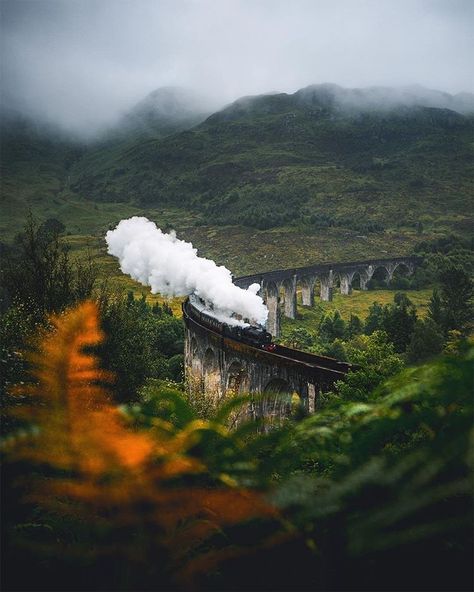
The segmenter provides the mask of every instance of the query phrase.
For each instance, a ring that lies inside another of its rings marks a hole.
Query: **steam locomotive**
[[[190,317],[213,330],[233,339],[243,342],[255,347],[272,351],[274,344],[272,344],[272,335],[268,332],[260,325],[249,325],[244,327],[237,325],[230,325],[217,319],[209,314],[209,310],[205,306],[203,302],[195,295],[191,295],[188,300],[188,304],[186,311]]]

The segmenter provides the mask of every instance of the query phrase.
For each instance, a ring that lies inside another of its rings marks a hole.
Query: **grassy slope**
[[[302,305],[298,298],[297,318],[292,320],[282,316],[282,327],[281,340],[286,343],[290,331],[297,327],[302,327],[316,334],[321,319],[326,312],[338,310],[342,318],[347,321],[351,314],[359,316],[360,319],[365,320],[368,314],[368,310],[374,301],[382,305],[393,303],[393,298],[396,291],[379,289],[371,291],[354,290],[350,296],[343,296],[336,292],[332,302],[323,302],[316,299],[315,306],[311,308]],[[427,314],[427,306],[432,293],[430,289],[404,291],[416,307],[418,316],[423,317]]]

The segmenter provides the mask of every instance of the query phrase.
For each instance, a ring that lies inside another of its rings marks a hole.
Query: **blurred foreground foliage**
[[[234,409],[248,404],[248,397],[232,398],[207,419],[199,419],[193,404],[183,393],[159,383],[150,383],[141,402],[116,407],[110,392],[111,375],[101,370],[95,353],[103,338],[96,304],[87,302],[50,320],[54,330],[42,338],[27,358],[33,369],[31,382],[15,387],[8,410],[23,426],[3,440],[3,589],[21,590],[471,590],[472,527],[473,403],[472,347],[400,373],[362,399],[339,396],[314,415],[306,417],[294,405],[292,415],[270,430],[255,422],[227,427]],[[367,339],[366,355],[370,355],[371,338]]]

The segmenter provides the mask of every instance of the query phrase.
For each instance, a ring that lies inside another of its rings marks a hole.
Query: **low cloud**
[[[311,83],[331,82],[350,87],[374,85],[393,86],[417,84],[453,93],[474,90],[472,70],[473,40],[472,35],[473,3],[462,0],[444,2],[440,0],[335,0],[331,2],[320,0],[279,1],[275,0],[129,0],[31,0],[1,2],[3,105],[17,108],[82,133],[110,125],[124,112],[156,88],[168,85],[190,87],[223,104],[243,95],[274,91],[292,92]]]

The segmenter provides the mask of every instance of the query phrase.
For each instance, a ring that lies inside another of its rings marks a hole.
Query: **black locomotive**
[[[233,325],[223,322],[212,316],[201,300],[197,297],[193,295],[189,297],[186,309],[188,315],[197,321],[213,330],[233,339],[240,341],[261,349],[270,349],[272,345],[272,335],[259,325],[251,325],[245,326]]]

